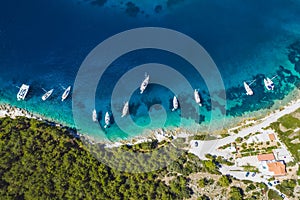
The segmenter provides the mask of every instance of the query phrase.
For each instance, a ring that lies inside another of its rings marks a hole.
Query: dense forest
[[[144,143],[131,146],[125,145],[114,150],[105,152],[101,151],[100,155],[91,154],[91,148],[103,148],[103,145],[88,145],[78,138],[74,137],[67,128],[54,126],[42,121],[21,117],[16,119],[6,118],[0,118],[0,199],[98,199],[157,199],[161,200],[168,199],[188,199],[192,197],[199,199],[213,199],[217,196],[227,197],[232,200],[250,200],[261,199],[266,194],[275,199],[280,199],[277,193],[271,190],[263,183],[254,183],[250,181],[239,181],[229,176],[222,175],[219,171],[220,165],[231,165],[232,163],[220,157],[216,157],[210,154],[206,155],[207,160],[201,160],[196,156],[184,151],[178,155],[174,148],[170,148],[167,141],[160,143],[154,140],[148,143]],[[143,167],[145,157],[138,157],[130,161],[130,156],[121,160],[119,152],[149,152],[166,146],[165,151],[171,151],[170,156],[155,154],[146,157],[152,162],[156,161],[160,163],[173,156],[179,156],[175,161],[170,162],[168,166],[146,173],[133,173],[117,171],[118,166],[112,168],[95,158],[102,155],[102,160],[117,159],[116,165],[125,166],[125,169],[134,168],[137,161],[139,167]],[[284,188],[277,188],[281,190],[285,189],[286,194],[294,189],[295,181],[283,182]],[[173,146],[180,146],[185,141],[174,140]],[[294,186],[286,192],[287,186]]]
[[[182,167],[187,161],[188,154],[184,155],[178,161],[163,169],[147,173],[137,173],[133,174],[116,171],[101,163],[90,154],[86,149],[80,139],[75,139],[66,128],[51,126],[43,122],[31,119],[21,117],[14,120],[9,118],[4,118],[0,119],[0,199],[110,199],[178,199],[189,198],[193,192],[188,186],[188,179],[184,176],[178,175],[167,184],[161,180],[164,176],[172,171],[176,170],[183,174],[189,174],[193,170],[197,171],[197,161],[192,165],[190,162],[187,170]]]

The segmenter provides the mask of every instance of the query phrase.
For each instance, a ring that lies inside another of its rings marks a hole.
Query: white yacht
[[[150,77],[146,72],[145,78],[142,83],[140,87],[140,94],[142,94],[148,85],[149,83]]]
[[[266,77],[264,80],[264,83],[267,90],[274,90],[274,84],[272,80],[270,78]]]
[[[199,104],[199,106],[202,106],[201,101],[201,99],[199,93],[197,89],[195,89],[194,92],[194,97],[197,104]]]
[[[105,117],[105,124],[104,128],[108,128],[108,127],[110,124],[110,116],[108,112],[106,112]]]
[[[65,90],[62,96],[62,100],[60,101],[64,101],[68,96],[70,92],[71,88],[71,86],[70,86],[66,89]]]
[[[97,117],[97,113],[95,109],[94,109],[92,113],[92,119],[95,123],[96,122],[98,121]]]
[[[251,96],[252,94],[253,96],[253,92],[249,85],[245,82],[244,81],[244,85],[246,92],[246,94]]]
[[[129,101],[125,102],[122,112],[121,118],[122,117],[123,117],[127,115],[129,111],[129,102],[127,102]]]
[[[42,96],[42,100],[44,101],[48,99],[52,94],[54,90],[55,89],[52,89],[48,91]]]
[[[23,85],[21,86],[18,93],[17,94],[17,99],[18,101],[23,100],[24,100],[29,90],[29,88],[30,86],[25,84],[21,84]]]
[[[178,109],[178,100],[176,96],[174,96],[173,99],[173,107],[172,111],[174,111]]]

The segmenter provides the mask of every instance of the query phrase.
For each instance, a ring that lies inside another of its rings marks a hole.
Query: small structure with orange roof
[[[267,163],[268,168],[269,172],[273,173],[273,176],[282,176],[286,175],[286,171],[285,164],[284,165],[283,161],[277,161],[275,162],[271,162]]]
[[[257,156],[258,161],[260,161],[260,166],[259,168],[262,173],[266,175],[273,176],[281,176],[286,175],[286,167],[284,161],[280,160],[276,160],[276,159],[273,153],[269,153],[271,154],[261,154]]]
[[[276,140],[275,134],[273,133],[269,134],[268,135],[271,142],[272,142]]]
[[[271,154],[261,154],[257,156],[258,160],[261,161],[270,161],[275,160],[275,157],[273,153],[269,153]]]

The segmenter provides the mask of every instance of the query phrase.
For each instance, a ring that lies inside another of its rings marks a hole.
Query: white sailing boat
[[[246,91],[246,94],[251,96],[252,94],[253,96],[253,92],[249,85],[245,82],[244,83],[244,87]]]
[[[17,99],[18,101],[23,100],[24,100],[29,90],[30,86],[25,84],[21,84],[23,85],[21,86],[18,93],[17,94]]]
[[[199,93],[197,89],[195,89],[194,92],[194,97],[197,104],[199,104],[199,106],[202,106],[201,101],[201,99]]]
[[[42,97],[43,102],[44,101],[48,99],[52,94],[54,90],[55,89],[50,89],[52,90],[46,91],[46,92]]]
[[[147,87],[149,83],[150,77],[146,72],[145,77],[145,78],[142,83],[140,87],[140,94],[142,94]]]
[[[125,102],[122,112],[121,118],[122,117],[123,117],[127,115],[129,111],[129,102],[127,102],[129,101]]]
[[[176,96],[174,96],[173,99],[173,107],[172,111],[174,111],[178,109],[178,100]]]
[[[95,123],[96,122],[98,121],[97,117],[97,113],[95,109],[94,109],[92,113],[92,119]]]
[[[110,124],[110,116],[108,112],[106,112],[105,117],[105,124],[104,128],[108,128],[108,127]]]
[[[71,88],[71,86],[70,86],[66,89],[65,90],[62,96],[62,100],[60,101],[64,101],[69,95]]]
[[[274,84],[272,80],[270,78],[266,77],[264,80],[264,83],[267,90],[274,90]]]

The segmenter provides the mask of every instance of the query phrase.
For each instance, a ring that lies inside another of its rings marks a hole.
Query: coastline
[[[298,98],[297,100],[293,100],[287,105],[282,108],[275,111],[270,114],[259,120],[256,120],[255,123],[250,126],[242,127],[241,129],[241,126],[237,126],[238,132],[233,133],[228,136],[221,139],[213,140],[201,141],[199,140],[193,140],[190,142],[191,146],[190,152],[196,155],[201,159],[206,159],[205,155],[209,153],[213,155],[221,155],[226,158],[226,152],[221,152],[218,150],[220,147],[233,142],[239,137],[245,137],[250,134],[253,133],[261,131],[272,123],[277,121],[278,119],[299,109],[300,107],[300,99]],[[203,149],[199,150],[192,144],[194,142],[197,141],[201,147],[205,146],[206,148],[201,148]],[[230,133],[229,130],[228,133]],[[233,130],[235,129],[230,129]]]
[[[265,119],[281,110],[286,109],[286,107],[293,105],[291,104],[296,104],[300,97],[300,89],[296,88],[295,88],[286,96],[281,100],[276,100],[271,108],[266,109],[262,109],[255,111],[243,114],[242,116],[232,117],[231,118],[233,119],[230,119],[228,124],[224,126],[224,128],[223,133],[226,129],[226,133],[228,130],[228,133],[233,133],[234,130],[242,129],[253,125]],[[214,133],[219,134],[219,130]]]
[[[42,121],[50,125],[51,126],[60,127],[64,127],[68,129],[68,131],[73,137],[78,138],[85,137],[72,128],[68,126],[61,123],[56,122],[38,114],[30,112],[24,109],[19,108],[15,106],[11,106],[11,105],[4,103],[6,104],[0,104],[0,119],[5,117],[9,117],[13,119],[15,119],[18,117],[25,117],[31,119],[35,119],[39,121]]]
[[[51,125],[59,127],[65,127],[69,129],[70,134],[76,137],[84,140],[92,144],[104,144],[106,147],[111,148],[118,147],[124,145],[133,145],[142,143],[146,142],[150,142],[154,140],[162,141],[170,137],[176,138],[181,137],[188,139],[188,137],[198,135],[211,135],[220,138],[221,134],[225,134],[234,135],[237,130],[241,131],[244,129],[254,126],[259,123],[268,119],[285,110],[287,111],[294,108],[299,107],[300,103],[299,97],[300,95],[300,89],[296,88],[282,100],[277,100],[273,106],[269,109],[263,109],[242,115],[244,116],[234,117],[230,119],[228,124],[224,126],[224,129],[210,132],[192,131],[193,127],[189,128],[175,127],[171,127],[161,128],[153,130],[145,130],[141,135],[126,139],[127,140],[109,141],[111,140],[96,141],[91,137],[83,133],[81,133],[73,128],[59,122],[54,121],[38,114],[30,112],[24,109],[19,108],[8,104],[0,104],[0,118],[9,117],[14,119],[17,117],[22,117],[31,118],[48,123]],[[207,129],[207,124],[199,125],[199,127],[206,127]],[[290,112],[284,113],[287,114]]]

